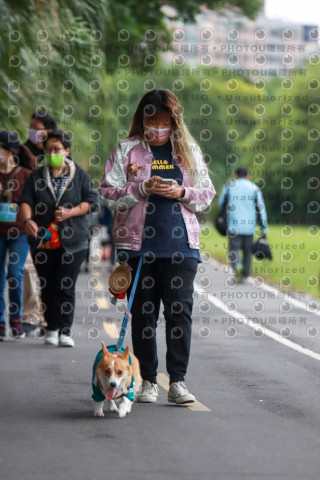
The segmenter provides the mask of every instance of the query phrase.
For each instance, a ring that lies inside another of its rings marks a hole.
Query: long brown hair
[[[138,136],[144,140],[144,133],[143,120],[145,116],[151,117],[157,114],[166,113],[170,115],[172,120],[173,137],[174,149],[182,165],[189,170],[193,169],[195,164],[192,152],[191,144],[197,143],[193,138],[183,120],[182,109],[178,99],[171,91],[164,89],[156,89],[145,94],[140,101],[131,122],[129,132],[129,137]]]

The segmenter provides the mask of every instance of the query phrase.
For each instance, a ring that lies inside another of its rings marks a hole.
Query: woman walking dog
[[[104,177],[98,190],[107,200],[107,207],[115,211],[113,230],[119,263],[128,263],[135,274],[140,256],[144,258],[132,307],[132,338],[134,353],[139,359],[143,381],[142,390],[136,401],[155,402],[158,396],[157,377],[158,359],[157,355],[156,330],[161,301],[163,302],[166,325],[166,363],[170,381],[168,401],[179,404],[194,402],[195,398],[188,390],[184,383],[190,351],[193,297],[193,283],[201,257],[199,251],[199,227],[195,214],[202,211],[210,204],[215,193],[199,148],[183,121],[181,107],[176,96],[168,90],[158,89],[149,92],[143,96],[132,119],[129,137],[118,145],[107,161]]]

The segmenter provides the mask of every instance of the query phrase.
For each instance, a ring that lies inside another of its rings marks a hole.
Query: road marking
[[[316,299],[311,299],[307,304],[300,300],[293,298],[290,294],[286,292],[282,292],[282,291],[276,288],[264,283],[259,286],[259,287],[255,284],[255,280],[257,277],[248,277],[248,280],[255,288],[261,288],[274,294],[276,298],[282,300],[286,300],[296,307],[301,309],[305,311],[306,313],[310,313],[316,315],[320,317],[320,308],[314,311],[310,308],[309,303],[315,303],[319,306],[319,301]],[[211,264],[215,267],[221,268],[226,266],[215,260],[211,260]],[[231,272],[231,266],[230,269]]]
[[[112,340],[118,340],[120,333],[121,327],[115,323],[113,321],[112,323],[108,322],[103,322],[103,327],[105,331]],[[127,331],[125,335],[125,338],[129,337],[130,333],[129,335],[128,328]]]
[[[207,407],[197,400],[193,403],[180,405],[186,407],[191,410],[194,411],[202,411],[211,412],[211,410]],[[169,390],[169,377],[165,374],[160,372],[157,376],[157,382],[167,393]]]
[[[119,331],[117,325],[114,323],[103,322],[103,327],[105,331],[111,339],[117,339],[118,337]]]
[[[233,311],[232,313],[228,312],[228,314],[235,318],[240,324],[243,324],[251,328],[257,332],[261,333],[261,337],[264,335],[298,352],[308,356],[316,360],[320,361],[320,354],[311,350],[283,337],[279,334],[263,326],[253,322],[244,315],[237,311]],[[203,291],[198,284],[195,283],[195,290],[201,294],[206,293],[208,299],[212,304],[225,313],[226,311],[226,304],[211,294]]]
[[[276,298],[280,299],[284,299],[286,300],[293,305],[303,310],[308,313],[310,313],[316,315],[320,317],[320,310],[313,311],[309,309],[308,310],[308,305],[301,301],[294,298],[290,295],[288,293],[282,292],[277,289],[266,284],[262,284],[260,288],[261,288],[276,295]],[[254,277],[249,277],[248,279],[251,284],[255,286],[255,284]],[[319,304],[317,300],[311,300],[310,302]]]
[[[108,310],[110,307],[110,303],[107,297],[102,297],[99,296],[96,300],[96,302],[100,308],[100,309],[104,310]],[[98,285],[93,287],[94,291],[101,292],[105,292],[105,287],[103,281],[99,280],[98,281]],[[96,275],[97,277],[101,275]]]
[[[99,305],[100,309],[106,310],[110,308],[110,305],[107,299],[108,298],[101,297],[103,298],[98,298],[96,299],[96,303]]]

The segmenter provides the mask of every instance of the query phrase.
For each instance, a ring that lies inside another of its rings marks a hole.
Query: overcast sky
[[[276,18],[291,21],[295,23],[320,26],[320,0],[265,0],[265,13],[268,18]]]

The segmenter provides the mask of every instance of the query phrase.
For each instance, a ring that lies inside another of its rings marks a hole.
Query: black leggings
[[[86,256],[86,249],[76,253],[67,253],[60,249],[37,250],[31,252],[39,278],[42,302],[45,308],[44,317],[48,324],[48,330],[53,331],[58,330],[63,333],[69,335],[74,316],[75,298],[75,285],[79,273],[80,267]]]
[[[164,306],[164,315],[166,322],[166,343],[167,347],[166,362],[167,369],[171,382],[183,381],[186,373],[190,354],[193,296],[193,284],[197,269],[198,261],[194,258],[186,258],[180,264],[172,263],[171,258],[159,258],[149,264],[143,263],[131,311],[132,315],[132,339],[134,352],[140,362],[142,378],[156,384],[158,362],[156,338],[156,330],[161,300]],[[133,280],[137,267],[139,258],[131,258],[128,262],[133,269]],[[131,293],[128,289],[128,298]]]

